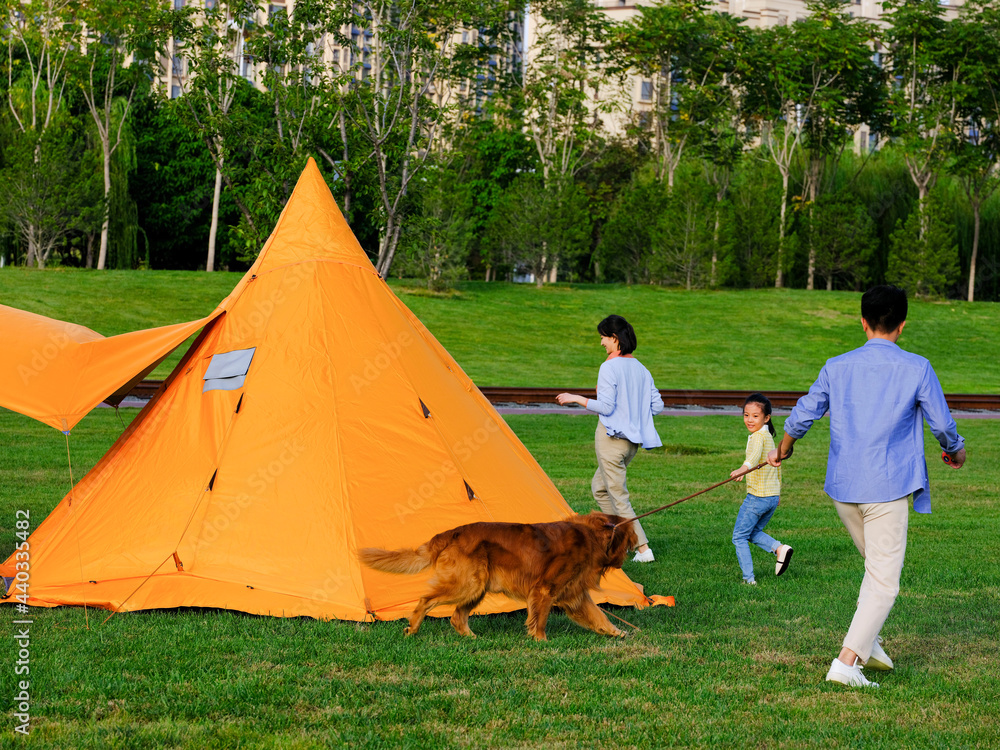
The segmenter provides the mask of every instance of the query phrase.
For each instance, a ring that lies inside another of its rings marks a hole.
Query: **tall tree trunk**
[[[970,264],[967,294],[967,302],[974,302],[974,290],[978,250],[980,234],[980,203],[978,199],[973,202],[974,224],[974,228],[973,243]]]
[[[713,231],[713,245],[710,278],[710,287],[715,288],[717,284],[718,243],[719,243],[721,212],[721,200],[717,196],[717,201],[715,209],[715,219]]]
[[[390,213],[388,219],[386,228],[381,245],[379,255],[379,262],[377,267],[377,271],[382,278],[387,278],[393,261],[398,242],[401,229],[401,225],[397,223],[396,216]]]
[[[213,272],[215,265],[216,246],[220,199],[221,195],[222,175],[221,170],[217,168],[215,177],[212,212],[206,264],[206,272]]]
[[[35,264],[36,260],[36,255],[34,233],[34,225],[28,225],[27,234],[28,241],[25,260],[25,266],[29,268]]]
[[[111,158],[110,149],[106,146],[104,149],[104,162],[103,166],[104,186],[104,212],[101,231],[100,248],[99,252],[97,270],[104,270],[107,264],[108,246],[108,234],[110,215],[110,202],[111,180],[110,174]]]
[[[777,267],[775,281],[775,288],[783,288],[783,273],[785,230],[787,203],[787,198],[789,187],[789,172],[785,169],[782,173],[782,194],[781,198],[779,232],[777,260]]]
[[[807,290],[815,290],[815,275],[816,257],[815,244],[813,236],[812,227],[814,218],[813,213],[814,209],[812,204],[810,204],[808,218],[810,231],[808,232],[809,239],[808,270],[807,285]]]
[[[343,148],[343,160],[344,168],[343,172],[344,188],[344,197],[343,214],[349,222],[352,193],[351,172],[349,165],[349,151],[345,111],[341,109],[339,115],[339,124]]]

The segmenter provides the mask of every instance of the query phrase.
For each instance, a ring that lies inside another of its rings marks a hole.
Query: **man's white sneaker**
[[[876,671],[889,671],[893,669],[893,663],[881,646],[881,636],[877,636],[872,648],[869,659],[865,663],[865,668]]]
[[[643,552],[637,552],[633,558],[633,562],[652,562],[655,560],[653,552],[650,548]]]
[[[775,570],[776,576],[781,576],[786,570],[789,564],[793,554],[793,547],[782,543],[775,552],[777,560]]]
[[[838,659],[834,659],[826,676],[826,681],[830,681],[854,687],[868,687],[879,688],[878,683],[869,681],[862,673],[860,668],[856,662],[854,666],[848,666],[844,664]]]

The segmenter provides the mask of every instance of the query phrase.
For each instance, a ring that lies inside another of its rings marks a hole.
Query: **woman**
[[[628,518],[636,517],[630,502],[626,479],[627,467],[641,446],[647,450],[660,447],[662,443],[653,425],[652,417],[663,410],[664,405],[650,373],[632,354],[637,346],[635,331],[622,316],[610,315],[598,324],[597,329],[601,337],[601,343],[608,355],[599,372],[596,399],[587,399],[577,394],[561,393],[555,398],[560,405],[575,403],[600,415],[595,438],[598,467],[592,482],[592,493],[603,512]],[[653,562],[654,556],[641,525],[636,520],[633,524],[638,537],[637,555],[632,559],[637,562]]]

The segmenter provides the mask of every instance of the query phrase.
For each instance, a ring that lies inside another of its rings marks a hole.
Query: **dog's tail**
[[[376,548],[366,548],[359,550],[358,557],[362,564],[379,571],[402,574],[415,574],[429,567],[432,562],[431,555],[426,544],[417,549],[410,549],[388,550]]]

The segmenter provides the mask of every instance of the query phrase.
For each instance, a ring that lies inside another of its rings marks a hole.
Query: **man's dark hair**
[[[861,304],[861,315],[875,333],[891,333],[906,319],[908,308],[907,296],[905,290],[892,285],[883,285],[870,288],[862,297]]]
[[[633,327],[622,317],[614,314],[608,316],[597,325],[598,332],[603,336],[614,337],[618,340],[620,353],[624,355],[632,353],[637,347],[636,336]]]

